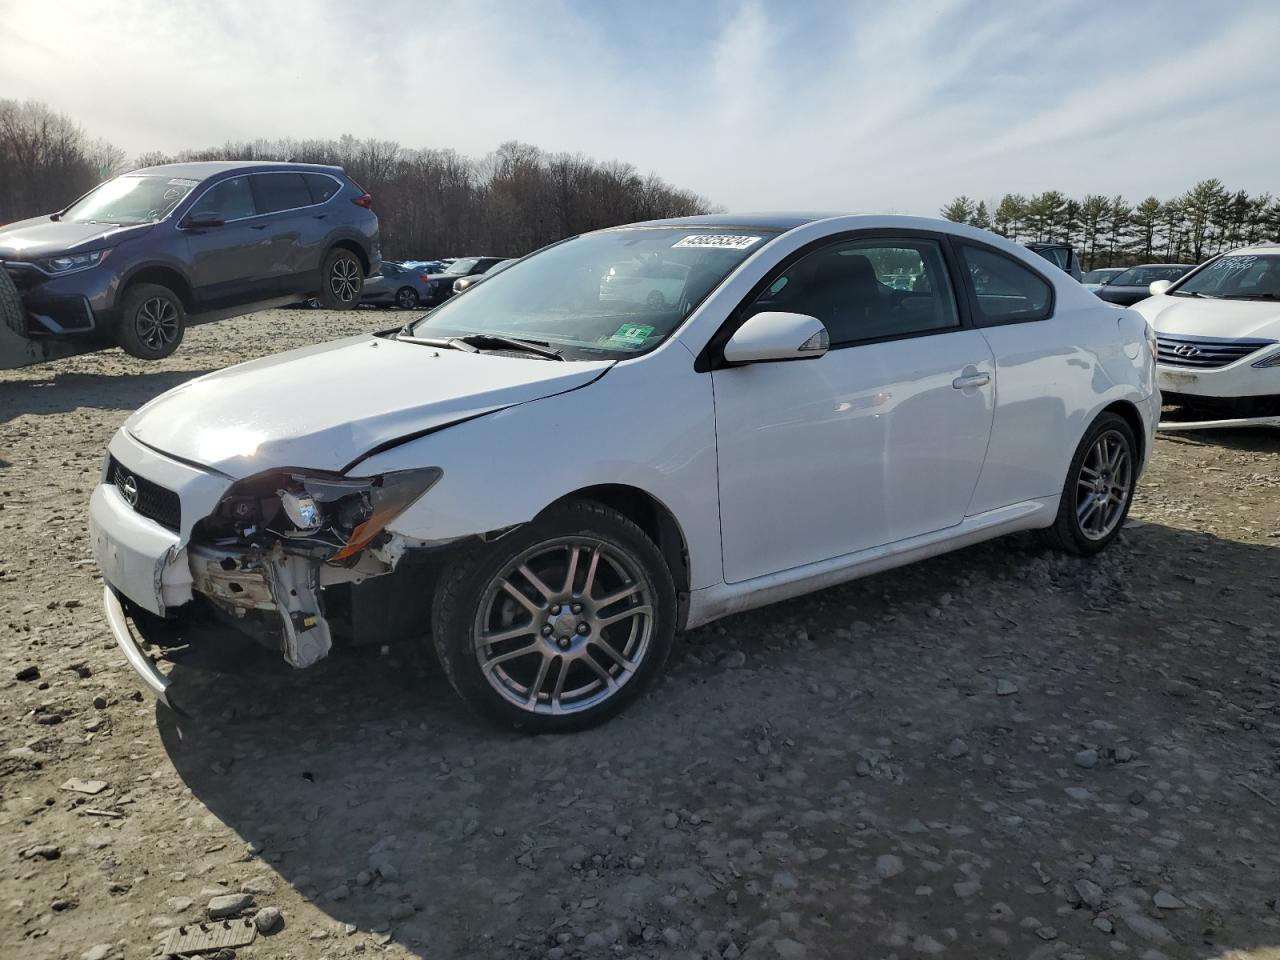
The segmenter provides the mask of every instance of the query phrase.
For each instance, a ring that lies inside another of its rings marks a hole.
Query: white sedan
[[[164,643],[210,623],[249,634],[300,668],[325,656],[334,643],[385,642],[394,635],[428,636],[457,692],[486,715],[534,732],[576,729],[618,713],[658,675],[680,629],[1016,531],[1040,529],[1052,545],[1083,556],[1102,550],[1120,531],[1151,448],[1160,402],[1148,325],[1135,312],[1104,303],[1030,251],[984,231],[936,220],[899,217],[707,216],[607,229],[565,240],[528,257],[397,333],[355,337],[244,364],[188,382],[139,409],[115,436],[90,510],[110,629],[151,690],[168,703],[170,682],[138,648],[139,636]],[[637,258],[682,267],[684,284],[661,304],[608,299],[600,294],[608,269]],[[907,291],[884,281],[906,271],[916,278]]]
[[[1235,250],[1210,260],[1176,282],[1163,281],[1150,284],[1151,296],[1133,307],[1154,327],[1158,341],[1158,373],[1160,386],[1170,400],[1247,416],[1280,413],[1280,244],[1266,243]]]

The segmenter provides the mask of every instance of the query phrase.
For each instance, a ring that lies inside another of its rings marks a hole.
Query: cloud
[[[1266,0],[1201,8],[1140,1],[1100,11],[1088,2],[997,4],[964,0],[913,3],[656,0],[642,5],[536,0],[523,3],[386,1],[375,7],[323,0],[198,2],[194,0],[61,0],[55,12],[42,0],[0,0],[6,28],[0,39],[0,88],[5,96],[45,100],[132,153],[195,147],[260,136],[329,137],[347,132],[481,155],[509,139],[631,163],[734,209],[889,210],[930,214],[956,193],[991,199],[1006,191],[1169,195],[1211,175],[1236,188],[1277,191],[1273,159],[1280,151],[1280,126],[1270,121],[1280,62],[1270,50],[1280,32],[1280,8]]]

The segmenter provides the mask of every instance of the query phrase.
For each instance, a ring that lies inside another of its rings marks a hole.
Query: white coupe
[[[1235,250],[1211,259],[1176,282],[1161,281],[1150,284],[1151,297],[1133,306],[1154,327],[1158,341],[1158,373],[1160,386],[1170,401],[1246,416],[1280,413],[1280,243],[1265,243]]]
[[[334,643],[385,642],[395,634],[430,639],[455,689],[484,714],[533,732],[576,729],[618,713],[658,675],[680,629],[1020,530],[1040,529],[1053,546],[1088,556],[1118,536],[1149,453],[1160,404],[1149,325],[1135,312],[1104,303],[1038,256],[989,232],[927,218],[772,216],[705,216],[611,228],[571,238],[541,250],[398,332],[351,338],[262,359],[189,381],[139,409],[115,436],[91,504],[92,533],[110,627],[129,661],[165,703],[174,691],[140,646],[239,629],[302,668],[325,656]],[[607,296],[609,270],[632,261],[684,278],[671,297],[617,300]],[[906,272],[916,278],[907,291],[885,280]]]

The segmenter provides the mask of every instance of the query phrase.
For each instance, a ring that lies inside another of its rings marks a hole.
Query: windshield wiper
[[[506,347],[540,356],[549,360],[563,361],[564,357],[560,352],[550,349],[548,344],[508,337],[501,335],[486,333],[472,333],[455,339],[476,348],[482,349],[488,346]]]
[[[1273,300],[1280,299],[1280,294],[1266,292],[1268,293],[1242,294],[1227,294],[1222,297],[1224,299],[1256,300]]]
[[[399,341],[441,348],[458,350],[471,353],[479,353],[479,348],[459,338],[440,338],[418,337],[406,334],[404,329],[393,338]]]

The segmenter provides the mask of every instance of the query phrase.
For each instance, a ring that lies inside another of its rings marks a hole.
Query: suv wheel
[[[186,323],[185,309],[179,297],[168,288],[157,284],[141,283],[128,287],[121,302],[119,321],[116,330],[116,342],[128,355],[145,360],[159,360],[172,354],[182,342]]]
[[[674,641],[676,598],[672,577],[657,547],[637,525],[614,510],[591,501],[570,501],[552,508],[537,519],[455,564],[436,586],[433,614],[433,641],[452,685],[471,705],[498,722],[534,733],[581,730],[610,718],[635,700],[660,671]]]
[[[1104,413],[1095,420],[1078,447],[1070,465],[1054,525],[1042,532],[1046,542],[1057,549],[1083,556],[1097,554],[1116,538],[1128,514],[1135,491],[1138,466],[1137,445],[1131,428],[1123,418],[1113,413]]]
[[[318,297],[322,306],[331,309],[352,309],[358,305],[364,281],[363,267],[357,255],[346,248],[334,248],[327,256],[322,267],[322,283]]]

